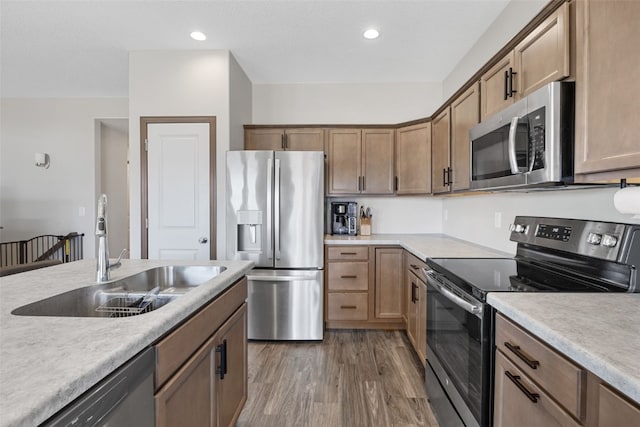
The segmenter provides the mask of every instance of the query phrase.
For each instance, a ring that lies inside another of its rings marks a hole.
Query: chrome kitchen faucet
[[[121,259],[128,249],[123,249],[115,263],[110,264],[109,257],[109,253],[107,235],[107,198],[106,194],[102,194],[98,199],[96,230],[96,235],[98,239],[97,275],[97,282],[100,283],[105,282],[110,280],[110,270],[121,266]]]

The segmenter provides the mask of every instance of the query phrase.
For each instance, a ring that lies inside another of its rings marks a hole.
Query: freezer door
[[[226,221],[227,259],[234,260],[248,260],[253,261],[257,267],[273,267],[274,263],[273,250],[273,190],[274,158],[272,151],[227,151],[226,190],[227,203],[226,208]]]
[[[247,275],[248,283],[248,338],[255,340],[323,340],[323,270],[253,270]]]
[[[276,268],[323,268],[324,204],[324,153],[313,151],[290,151],[288,152],[275,152],[274,199],[274,244],[275,264]]]

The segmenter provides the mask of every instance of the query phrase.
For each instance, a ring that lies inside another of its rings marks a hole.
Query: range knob
[[[524,233],[526,230],[528,228],[520,224],[512,224],[510,227],[510,231],[517,233]]]
[[[602,235],[597,233],[590,232],[588,235],[587,239],[587,243],[594,245],[600,245],[600,244],[602,240]]]
[[[605,234],[602,239],[602,245],[608,247],[615,247],[618,241],[618,239],[616,236]]]

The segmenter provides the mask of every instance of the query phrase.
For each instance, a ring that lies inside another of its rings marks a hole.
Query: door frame
[[[216,258],[216,218],[216,209],[217,205],[216,194],[216,116],[160,116],[154,117],[146,116],[140,118],[140,137],[141,203],[141,259],[148,259],[148,230],[147,226],[148,210],[148,153],[146,147],[147,135],[148,137],[147,126],[151,124],[192,123],[209,123],[209,129],[209,209],[210,207],[209,223],[210,261]]]

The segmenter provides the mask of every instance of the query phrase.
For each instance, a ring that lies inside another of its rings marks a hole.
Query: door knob
[[[198,241],[200,244],[204,244],[208,242],[208,238],[204,237],[202,237],[198,239]]]

